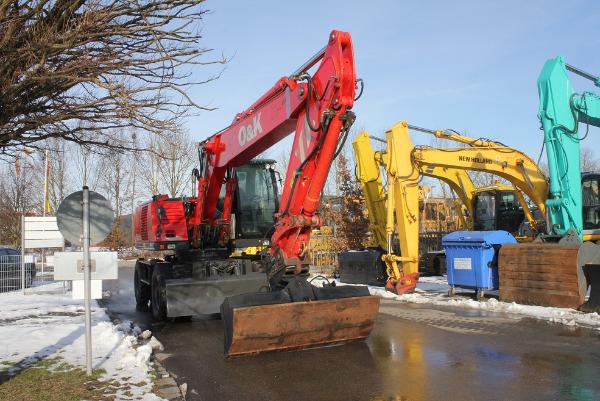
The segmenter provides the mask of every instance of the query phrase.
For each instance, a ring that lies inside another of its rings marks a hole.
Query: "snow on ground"
[[[9,374],[36,363],[39,359],[58,357],[71,364],[85,367],[85,338],[83,301],[72,300],[70,295],[46,294],[24,295],[18,292],[0,294],[0,370],[8,370]],[[152,364],[150,360],[156,340],[144,343],[140,329],[128,321],[117,326],[111,322],[104,309],[99,306],[96,301],[92,301],[92,341],[93,369],[103,369],[107,372],[99,380],[114,380],[120,384],[115,394],[117,399],[152,401],[163,400],[152,392]],[[149,337],[147,332],[144,337]]]
[[[584,313],[574,309],[526,305],[499,301],[495,298],[488,298],[482,302],[474,299],[474,291],[457,289],[457,295],[451,298],[447,296],[449,287],[444,276],[420,277],[415,293],[401,295],[397,295],[387,291],[382,287],[368,286],[371,294],[385,298],[405,302],[421,304],[429,304],[439,306],[446,306],[519,315],[561,324],[586,327],[600,330],[600,315],[596,313]],[[311,282],[316,285],[321,285],[326,281],[316,278]],[[345,285],[338,280],[335,280],[337,285]],[[498,292],[490,292],[493,294]]]

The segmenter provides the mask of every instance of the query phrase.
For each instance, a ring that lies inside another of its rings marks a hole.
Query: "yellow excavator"
[[[452,199],[445,196],[440,197],[433,194],[432,189],[429,185],[420,185],[419,198],[420,222],[420,232],[442,232],[455,231],[458,229],[466,227],[466,223],[457,216],[460,213],[466,214],[466,211],[455,198],[453,203]]]
[[[581,172],[581,181],[582,193],[587,195],[582,205],[583,217],[583,241],[600,241],[600,199],[599,194],[600,172]],[[419,127],[413,127],[414,130],[431,134],[438,138],[465,144],[474,147],[505,147],[505,145],[499,142],[484,138],[474,138],[463,135],[453,130],[431,130]],[[533,219],[533,214],[529,215],[526,211],[531,211],[521,193],[516,193],[519,197],[519,201],[526,213],[530,224],[537,220],[536,224],[540,225],[542,219],[537,216]],[[528,242],[534,238],[519,236],[516,238],[521,242]],[[474,230],[482,230],[485,228],[475,227]],[[477,190],[484,192],[484,187]]]
[[[497,183],[490,186],[476,188],[466,192],[465,196],[472,195],[469,199],[462,199],[464,208],[471,206],[468,212],[488,214],[488,219],[478,218],[476,224],[466,225],[471,230],[503,230],[511,232],[521,242],[527,242],[533,240],[534,234],[544,226],[543,209],[539,211],[531,209],[522,192],[515,185],[509,186]],[[468,145],[477,148],[497,148],[504,152],[508,149],[517,151],[499,142],[484,138],[475,138],[463,135],[453,130],[432,130],[420,127],[410,126],[411,130],[431,134],[438,138]],[[517,203],[530,227],[516,227],[513,219],[506,220],[505,216],[499,216],[495,211],[496,207],[513,209]],[[443,180],[443,177],[427,174],[427,171],[444,170],[435,164],[426,164],[424,174]],[[546,179],[539,167],[535,174],[540,179]],[[460,168],[451,168],[461,172],[471,179],[466,172]],[[529,180],[527,173],[522,175]],[[455,188],[447,182],[455,192]],[[508,171],[511,176],[513,171]],[[513,182],[510,178],[508,181]],[[532,163],[524,163],[530,165]]]
[[[400,122],[386,132],[386,150],[375,152],[371,146],[368,133],[362,132],[353,143],[357,166],[357,174],[362,186],[371,224],[370,228],[383,252],[382,260],[385,264],[388,275],[386,288],[402,294],[413,290],[418,278],[419,247],[418,184],[422,175],[438,178],[450,186],[469,212],[463,216],[471,218],[467,226],[481,230],[501,229],[516,232],[524,216],[535,230],[540,226],[540,221],[536,220],[523,195],[527,195],[543,213],[545,196],[547,189],[546,178],[532,159],[518,150],[504,146],[475,146],[468,148],[437,149],[428,147],[414,147],[408,133],[409,128],[420,130],[425,129],[410,126],[405,122]],[[488,172],[499,176],[510,182],[514,187],[499,185],[476,189],[468,174],[468,170]],[[356,269],[358,262],[342,258],[339,268]],[[386,171],[388,188],[386,193],[383,186],[380,172],[382,167]],[[466,141],[475,142],[474,138],[462,137]],[[394,247],[394,238],[398,239],[398,245]],[[362,257],[357,253],[354,259]]]
[[[504,229],[517,235],[524,212],[533,220],[533,216],[527,203],[521,193],[510,186],[499,184],[476,188],[466,169],[425,165],[421,171],[421,175],[436,178],[447,184],[456,195],[454,205],[456,213],[460,221],[460,228],[468,230],[479,229]],[[353,143],[354,152],[357,166],[357,179],[361,182],[370,219],[370,228],[379,250],[373,249],[363,251],[372,254],[370,258],[358,253],[342,255],[341,266],[347,272],[361,272],[357,282],[365,282],[369,272],[362,271],[359,260],[368,261],[379,256],[387,246],[386,221],[386,195],[380,179],[380,171],[382,155],[371,147],[371,141],[379,142],[387,146],[387,142],[377,137],[370,137],[367,132],[360,133]],[[419,261],[420,271],[439,275],[445,270],[444,252],[437,248],[428,250],[420,240]],[[501,210],[483,214],[480,209],[496,203]],[[515,209],[515,198],[518,202],[516,217],[509,220],[505,219],[508,210]],[[475,226],[473,220],[475,208],[479,209],[478,218]],[[399,245],[394,243],[394,247],[399,250]],[[377,281],[371,276],[371,282]]]

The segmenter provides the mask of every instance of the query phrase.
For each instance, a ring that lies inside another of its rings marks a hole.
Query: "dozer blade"
[[[283,290],[266,293],[245,294],[227,298],[221,307],[221,312],[225,328],[225,354],[229,357],[255,354],[271,351],[299,349],[366,339],[371,332],[379,309],[379,297],[369,295],[368,288],[348,286],[316,288],[302,279],[293,279]]]
[[[226,297],[250,292],[259,291],[263,288],[268,288],[268,283],[266,274],[262,273],[247,273],[249,274],[227,276],[203,279],[202,280],[190,278],[166,280],[165,293],[167,304],[167,316],[172,317],[202,315],[219,313],[221,304]]]
[[[499,253],[499,296],[502,301],[548,306],[575,308],[579,308],[584,302],[588,284],[583,269],[593,264],[598,257],[598,246],[592,243],[586,242],[580,245],[566,245],[542,243],[533,243],[502,246]]]

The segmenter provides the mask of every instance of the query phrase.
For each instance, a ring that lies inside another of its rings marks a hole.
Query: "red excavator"
[[[225,352],[227,356],[254,354],[266,351],[301,348],[365,339],[372,330],[380,299],[370,295],[367,287],[325,285],[318,287],[308,283],[309,269],[308,245],[311,231],[322,223],[317,212],[320,198],[331,164],[343,146],[355,117],[352,108],[360,81],[356,79],[352,44],[349,32],[332,31],[328,44],[288,77],[283,77],[248,109],[236,115],[231,125],[199,144],[199,166],[192,173],[197,193],[188,198],[171,198],[162,194],[137,208],[134,215],[134,238],[137,248],[172,252],[163,259],[138,260],[135,270],[135,295],[137,309],[151,309],[155,319],[179,318],[220,312],[225,325]],[[271,160],[252,160],[294,131],[295,135],[284,184],[279,195],[276,173]],[[263,248],[259,254],[232,258],[233,250],[250,247]]]

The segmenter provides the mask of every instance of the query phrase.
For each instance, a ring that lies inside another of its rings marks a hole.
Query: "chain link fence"
[[[22,264],[22,255],[16,251],[16,253],[6,254],[8,250],[2,249],[4,254],[0,255],[0,292],[5,292],[21,290],[23,287],[28,288],[32,286],[37,273],[34,260],[33,255],[27,255],[26,254]]]
[[[15,291],[21,291],[25,288],[25,293],[63,293],[67,290],[63,281],[57,282],[53,278],[54,270],[53,262],[54,257],[52,252],[36,253],[28,253],[22,256],[19,250],[8,248],[0,248],[0,293]]]

